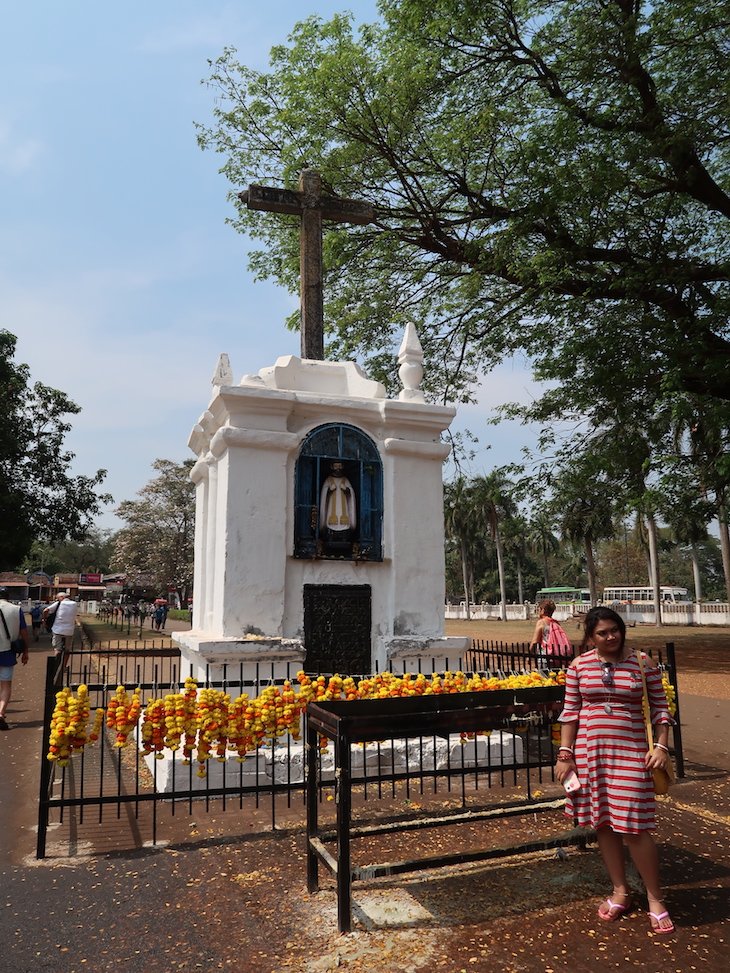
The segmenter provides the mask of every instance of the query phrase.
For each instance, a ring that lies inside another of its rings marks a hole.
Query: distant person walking
[[[165,607],[159,604],[155,609],[153,615],[153,627],[160,632],[164,626],[166,615]]]
[[[34,642],[38,642],[39,640],[42,621],[43,608],[40,602],[36,602],[31,609],[30,616],[31,614],[32,633]]]
[[[13,673],[14,667],[17,663],[17,655],[11,647],[11,643],[20,639],[23,644],[21,659],[22,664],[26,665],[28,661],[28,647],[27,626],[23,611],[16,605],[11,604],[8,599],[8,589],[0,586],[0,614],[2,618],[0,622],[0,731],[6,731],[10,729],[6,719],[6,711],[11,697]]]
[[[78,606],[75,600],[71,599],[67,593],[62,592],[57,595],[57,605],[54,611],[51,606],[45,610],[44,615],[53,615],[52,634],[52,646],[56,657],[63,656],[63,664],[66,664],[70,650],[70,646],[67,641],[69,637],[74,637]]]

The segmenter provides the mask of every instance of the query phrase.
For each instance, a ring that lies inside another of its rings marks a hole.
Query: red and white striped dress
[[[639,664],[633,651],[626,660],[613,664],[611,671],[612,679],[608,686],[603,683],[601,661],[594,649],[577,658],[568,669],[563,712],[558,719],[562,722],[579,721],[574,750],[577,774],[582,783],[581,789],[568,797],[565,808],[566,815],[577,818],[578,825],[595,828],[608,827],[619,833],[633,834],[655,828],[655,799],[652,775],[644,766],[648,746],[642,708],[643,688]],[[652,723],[672,723],[659,671],[643,653]]]

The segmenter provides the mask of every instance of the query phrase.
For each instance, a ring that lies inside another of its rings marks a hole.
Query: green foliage
[[[190,609],[169,609],[168,614],[168,619],[189,622],[190,618]]]
[[[71,427],[66,417],[78,414],[80,408],[62,392],[39,383],[31,385],[28,365],[14,363],[16,337],[6,331],[0,331],[0,503],[3,513],[0,529],[0,569],[17,568],[36,539],[52,544],[68,538],[79,542],[85,537],[94,517],[111,497],[98,490],[107,472],[101,469],[92,477],[70,474],[74,454],[64,448],[64,440]]]
[[[465,600],[476,603],[486,601],[507,603],[523,601],[528,589],[539,587],[536,565],[530,554],[525,521],[520,515],[515,499],[515,485],[504,469],[496,469],[490,475],[469,479],[460,476],[446,486],[444,500],[446,543],[446,581],[447,599],[454,602]]]
[[[114,543],[111,531],[91,527],[81,541],[65,540],[55,544],[50,544],[44,541],[34,541],[21,566],[21,571],[43,570],[50,575],[57,573],[109,573]]]
[[[721,6],[707,0],[522,2],[507,0],[390,0],[381,4],[383,21],[354,33],[350,17],[309,18],[296,26],[287,44],[272,50],[270,71],[257,72],[240,64],[231,48],[212,64],[210,83],[218,96],[212,126],[199,128],[200,144],[224,154],[223,170],[237,190],[253,180],[292,186],[305,165],[318,168],[329,191],[370,201],[378,208],[373,226],[328,229],[325,242],[327,311],[331,352],[368,355],[375,374],[393,380],[392,345],[405,317],[418,319],[433,394],[467,397],[474,377],[509,351],[526,350],[547,378],[557,358],[567,360],[587,341],[592,355],[622,350],[637,381],[727,399],[728,321],[728,150],[725,79],[728,23]],[[296,220],[247,212],[240,204],[233,225],[262,240],[266,248],[252,259],[255,271],[296,289],[298,269]]]
[[[718,540],[709,534],[703,541],[698,542],[695,546],[700,572],[702,587],[702,598],[706,601],[727,601],[727,595],[724,584],[722,558]],[[662,575],[667,583],[680,585],[688,588],[690,598],[694,597],[694,581],[690,558],[691,552],[687,545],[673,544],[661,554]]]

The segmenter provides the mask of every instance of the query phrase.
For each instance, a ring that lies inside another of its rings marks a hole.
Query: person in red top
[[[624,850],[626,846],[646,888],[651,928],[655,934],[671,934],[675,929],[664,903],[660,884],[658,851],[651,832],[655,827],[655,799],[652,768],[666,766],[669,759],[668,736],[671,719],[659,669],[642,652],[651,720],[654,726],[655,750],[649,751],[643,712],[643,685],[637,653],[625,645],[626,628],[623,618],[611,609],[600,607],[589,610],[584,622],[585,632],[580,654],[568,667],[563,711],[560,716],[561,740],[554,776],[562,783],[574,771],[580,782],[580,789],[567,795],[565,813],[581,826],[596,829],[599,849],[613,890],[597,911],[601,921],[615,921],[632,908],[632,894],[627,882]]]
[[[531,650],[535,652],[539,663],[545,668],[556,668],[566,664],[573,656],[573,652],[568,635],[559,623],[552,618],[556,608],[554,601],[546,599],[538,603],[538,619],[531,644]]]

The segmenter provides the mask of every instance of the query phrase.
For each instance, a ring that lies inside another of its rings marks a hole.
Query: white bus
[[[650,586],[623,585],[603,587],[603,605],[609,605],[613,603],[654,602],[654,589]],[[660,585],[660,591],[661,603],[677,603],[690,602],[687,588],[676,586],[668,586]]]

